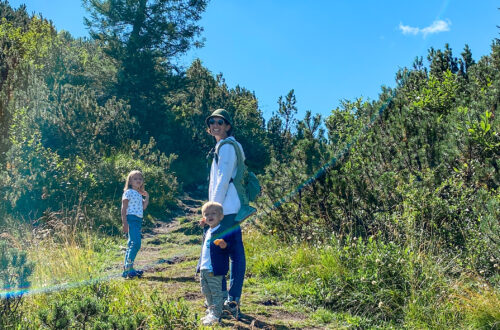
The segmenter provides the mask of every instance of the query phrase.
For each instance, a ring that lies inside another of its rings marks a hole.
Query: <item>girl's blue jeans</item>
[[[239,223],[235,221],[236,214],[228,214],[230,215],[225,215],[220,225],[226,229],[231,228],[235,231],[236,241],[230,252],[230,274],[229,295],[228,300],[233,301],[239,301],[241,296],[246,266],[246,262],[241,229]]]
[[[124,269],[129,270],[133,268],[134,261],[139,250],[141,246],[141,235],[142,219],[134,215],[127,215],[127,222],[129,227],[127,247],[124,263]]]

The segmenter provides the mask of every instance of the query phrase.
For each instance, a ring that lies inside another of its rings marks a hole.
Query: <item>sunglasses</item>
[[[208,122],[209,122],[209,125],[213,125],[217,122],[219,126],[222,126],[225,122],[225,120],[224,119],[220,119],[216,120],[214,118],[210,118]]]

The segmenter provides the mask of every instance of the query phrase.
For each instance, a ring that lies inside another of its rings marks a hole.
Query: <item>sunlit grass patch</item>
[[[92,220],[88,218],[78,210],[74,212],[69,212],[48,213],[38,221],[41,223],[30,232],[26,231],[24,236],[29,260],[34,263],[34,271],[31,280],[33,288],[44,288],[56,284],[73,283],[81,281],[101,278],[108,275],[105,271],[109,271],[109,265],[120,257],[119,240],[115,237],[100,235],[94,232],[91,226]]]
[[[483,280],[477,278],[473,280],[473,285],[465,285],[461,283],[457,285],[457,292],[454,296],[454,305],[460,310],[464,311],[465,318],[467,323],[478,329],[500,329],[500,292],[496,290],[489,284]]]

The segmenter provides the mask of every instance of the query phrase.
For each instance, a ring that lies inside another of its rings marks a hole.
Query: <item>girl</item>
[[[141,231],[143,212],[147,207],[149,202],[149,195],[144,189],[144,179],[142,174],[139,170],[134,170],[129,173],[127,177],[122,198],[121,214],[123,229],[124,233],[128,234],[127,250],[126,251],[124,263],[124,270],[121,277],[128,278],[139,277],[143,275],[143,271],[133,269],[133,264],[136,256],[141,246]]]

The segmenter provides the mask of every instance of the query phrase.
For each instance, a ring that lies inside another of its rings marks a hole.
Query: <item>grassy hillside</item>
[[[315,242],[291,244],[284,244],[272,236],[262,235],[253,225],[247,224],[244,228],[248,266],[242,301],[242,317],[239,321],[226,317],[219,327],[277,329],[306,328],[313,329],[336,328],[494,328],[498,326],[500,297],[498,289],[483,278],[483,274],[466,271],[456,258],[433,257],[431,251],[422,250],[416,253],[392,243],[385,243],[376,237],[365,239],[353,237],[343,242],[334,238],[328,243]],[[19,327],[29,329],[49,328],[146,329],[190,329],[199,327],[199,318],[204,314],[203,299],[194,271],[200,250],[201,230],[197,224],[200,201],[190,202],[191,213],[158,224],[144,233],[144,244],[138,256],[137,265],[146,271],[142,279],[125,280],[120,277],[125,239],[98,237],[90,232],[76,232],[75,223],[57,224],[66,228],[63,232],[37,231],[23,242],[15,242],[19,246],[27,244],[28,259],[34,262],[30,292],[15,306],[8,306],[9,299],[2,299],[2,326],[6,328]]]

